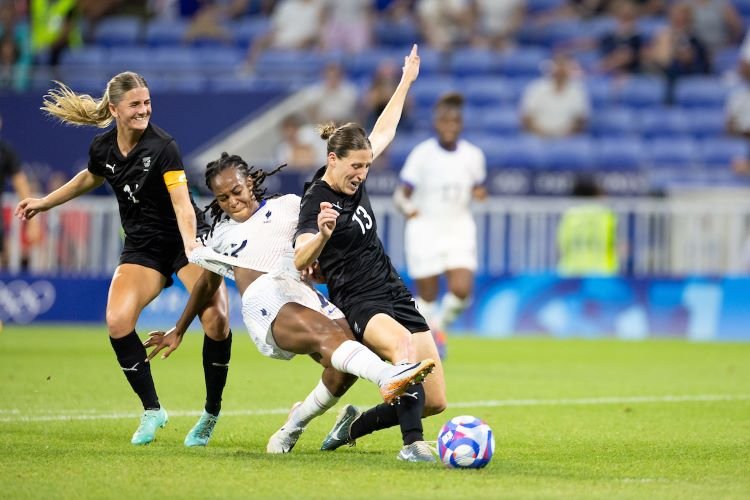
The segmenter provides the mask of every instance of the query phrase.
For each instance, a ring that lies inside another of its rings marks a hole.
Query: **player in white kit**
[[[300,415],[295,421],[299,431],[291,443],[274,443],[274,451],[289,451],[309,421],[335,404],[352,380],[345,380],[343,390],[341,386],[332,387],[331,380],[342,381],[329,372],[334,369],[378,384],[383,400],[391,403],[416,381],[421,381],[434,367],[434,360],[427,360],[394,366],[384,362],[365,346],[355,341],[341,312],[301,278],[293,263],[292,238],[296,230],[301,199],[294,194],[264,200],[265,189],[261,186],[268,173],[250,168],[240,157],[223,153],[221,158],[209,164],[206,173],[206,182],[216,198],[209,207],[215,222],[205,247],[196,249],[190,256],[191,261],[206,268],[193,289],[187,304],[175,327],[167,332],[152,332],[144,345],[154,348],[149,355],[149,360],[162,351],[165,358],[178,347],[186,330],[203,305],[220,285],[224,276],[233,278],[242,297],[242,315],[249,334],[262,354],[273,358],[289,360],[296,354],[309,354],[329,371],[327,385],[325,372],[323,379],[303,403],[292,409]]]
[[[485,199],[486,191],[482,185],[486,176],[485,156],[479,148],[460,137],[463,127],[462,115],[463,97],[457,93],[449,93],[442,96],[435,106],[434,125],[438,137],[428,139],[417,145],[408,156],[400,174],[401,183],[394,193],[394,201],[406,218],[405,245],[408,272],[416,285],[418,307],[435,333],[435,339],[442,357],[445,353],[445,339],[443,331],[470,303],[477,264],[476,227],[470,206],[472,199]],[[438,305],[440,275],[446,275],[448,290]]]

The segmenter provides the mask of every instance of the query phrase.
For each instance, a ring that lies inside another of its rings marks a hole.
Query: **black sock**
[[[221,408],[222,393],[227,379],[228,369],[231,354],[232,332],[230,331],[227,338],[221,341],[216,341],[204,334],[203,353],[203,362],[206,390],[206,399],[205,410],[213,415],[218,415]]]
[[[352,423],[350,430],[350,435],[353,440],[381,429],[389,428],[399,424],[398,414],[395,405],[382,403],[365,411]]]
[[[396,407],[404,445],[408,445],[424,439],[422,423],[421,419],[423,414],[425,403],[425,393],[422,384],[416,384],[409,386],[404,394],[400,397]]]
[[[148,353],[134,330],[126,336],[118,339],[110,338],[111,343],[123,372],[135,393],[139,396],[145,410],[152,410],[159,409],[160,405],[151,372],[150,363],[145,362]]]

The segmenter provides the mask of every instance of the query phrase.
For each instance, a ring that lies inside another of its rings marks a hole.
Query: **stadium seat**
[[[642,136],[647,139],[658,138],[686,137],[689,132],[688,118],[683,110],[678,108],[664,108],[658,107],[653,109],[645,109],[640,112],[640,128]]]
[[[603,108],[592,113],[591,123],[589,128],[592,135],[596,137],[606,138],[635,136],[640,132],[636,119],[636,115],[631,108],[617,107],[612,108]]]
[[[491,134],[495,134],[501,136],[512,136],[521,133],[521,125],[518,110],[513,107],[506,106],[489,109],[485,109],[482,113],[478,115],[478,122],[484,132]]]
[[[716,77],[711,77],[707,76],[703,77],[695,76],[697,77],[688,77],[678,80],[675,92],[675,99],[677,105],[685,107],[722,107],[726,100],[728,93],[728,88]]]
[[[363,51],[357,54],[353,54],[346,56],[343,60],[344,67],[349,77],[354,79],[361,78],[369,78],[373,75],[380,64],[390,61],[399,68],[403,65],[403,54],[395,54],[394,51],[374,48],[372,49]]]
[[[611,84],[609,78],[603,77],[589,77],[584,80],[584,85],[588,95],[590,103],[594,109],[598,109],[611,106],[613,100],[611,90]],[[598,112],[597,110],[594,114],[595,116]]]
[[[715,53],[713,61],[714,70],[717,74],[721,75],[727,72],[734,71],[739,60],[739,48],[735,47],[729,47],[720,49]]]
[[[695,144],[692,139],[671,139],[661,138],[646,142],[647,158],[651,167],[656,168],[685,168],[700,164],[702,162]]]
[[[593,146],[594,152],[594,164],[597,170],[632,171],[640,169],[644,162],[644,156],[643,145],[640,139],[631,137],[624,137],[620,138],[605,138],[595,141]]]
[[[454,50],[450,57],[450,62],[449,66],[450,72],[457,76],[464,76],[468,77],[476,75],[489,75],[493,73],[498,63],[498,56],[496,52],[484,49],[466,48],[462,48]]]
[[[381,46],[392,47],[404,47],[420,41],[421,37],[416,25],[412,20],[406,18],[398,22],[394,22],[389,20],[381,19],[375,24],[375,37]]]
[[[656,17],[643,17],[637,20],[637,32],[643,37],[646,42],[650,41],[654,36],[657,33],[666,26],[667,22],[663,17],[658,16]]]
[[[215,47],[198,47],[191,49],[198,65],[202,72],[228,72],[233,73],[240,67],[245,59],[245,51],[239,48],[232,46],[219,46]]]
[[[519,47],[508,52],[502,53],[497,61],[497,70],[501,76],[514,77],[535,77],[541,75],[542,65],[543,61],[549,57],[548,51],[535,47]]]
[[[187,29],[187,22],[183,20],[155,20],[148,23],[145,30],[145,43],[152,47],[158,47],[166,45],[180,45],[183,43],[185,34]]]
[[[165,46],[152,50],[150,57],[153,61],[154,65],[164,71],[180,71],[182,72],[195,71],[201,68],[195,49],[191,47],[171,47]]]
[[[453,90],[459,90],[458,83],[451,78],[441,77],[434,77],[430,78],[418,78],[410,90],[410,94],[417,108],[424,111],[431,109],[443,93]]]
[[[510,83],[504,79],[496,77],[476,77],[465,80],[465,84],[461,86],[468,104],[475,106],[486,106],[490,108],[502,105],[510,105],[516,96],[514,89]]]
[[[327,62],[329,61],[328,56],[313,51],[279,50],[270,50],[262,53],[258,59],[255,68],[256,73],[261,74],[283,74],[291,76],[308,77],[318,77]]]
[[[71,50],[67,50],[62,53],[60,63],[61,67],[67,67],[83,69],[99,69],[107,61],[109,54],[109,49],[98,46],[85,46]]]
[[[150,68],[159,67],[154,58],[153,49],[146,47],[119,47],[115,50],[111,50],[108,59],[105,63],[112,73],[117,73],[128,70],[137,71],[143,71]]]
[[[530,14],[536,14],[557,8],[561,6],[565,3],[565,0],[527,0],[526,5],[527,12]]]
[[[114,17],[107,17],[98,22],[94,31],[93,39],[96,44],[113,47],[116,46],[132,46],[136,45],[140,42],[143,26],[140,18],[128,16],[118,16]]]
[[[228,28],[234,42],[237,47],[246,50],[253,41],[265,33],[270,29],[270,22],[266,17],[259,16],[243,18],[235,21],[228,22]]]
[[[748,158],[749,151],[747,141],[742,139],[728,138],[715,138],[705,140],[700,142],[701,155],[705,166],[709,168],[729,168],[732,161],[736,158]]]
[[[665,83],[663,79],[652,77],[643,76],[641,77],[632,77],[621,83],[612,85],[611,89],[614,102],[627,106],[638,108],[652,107],[659,105],[664,101],[665,95]]]
[[[385,151],[387,162],[391,169],[396,171],[400,171],[410,153],[416,145],[428,138],[430,134],[426,132],[417,132],[412,134],[398,134],[394,140]]]
[[[510,138],[505,138],[489,134],[483,134],[474,136],[467,134],[467,139],[479,147],[485,154],[488,168],[506,168],[539,169],[543,167],[542,148],[541,140],[536,137],[528,135],[521,135]]]
[[[686,118],[688,132],[693,138],[700,139],[719,138],[725,133],[725,122],[726,118],[723,108],[709,107],[711,108],[691,108],[684,111]]]
[[[573,137],[571,138],[544,140],[542,143],[542,152],[543,164],[545,168],[553,170],[586,170],[591,169],[594,165],[594,153],[591,140],[587,137]]]

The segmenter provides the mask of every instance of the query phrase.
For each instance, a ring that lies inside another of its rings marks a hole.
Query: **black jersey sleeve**
[[[169,171],[175,171],[184,170],[183,160],[178,146],[175,140],[170,140],[158,156],[156,160],[158,163],[156,166],[162,174],[163,174]]]
[[[0,142],[0,169],[2,169],[1,176],[5,177],[9,177],[13,176],[21,171],[21,164],[14,150],[7,144],[3,142]]]
[[[92,142],[89,148],[89,158],[87,167],[88,171],[95,175],[102,177],[106,176],[105,170],[106,156],[106,151],[103,151],[103,147],[101,143],[101,136],[97,136]]]
[[[310,233],[318,233],[319,231],[317,219],[320,212],[320,203],[324,201],[323,191],[318,186],[312,185],[306,191],[301,201],[300,210],[297,228],[294,237],[295,241],[301,234]]]

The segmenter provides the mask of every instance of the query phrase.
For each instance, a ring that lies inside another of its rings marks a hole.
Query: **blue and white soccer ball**
[[[495,443],[493,432],[489,426],[482,420],[472,416],[457,416],[448,421],[439,432],[437,440],[439,456],[443,463],[450,468],[483,468],[489,463],[494,453]]]

